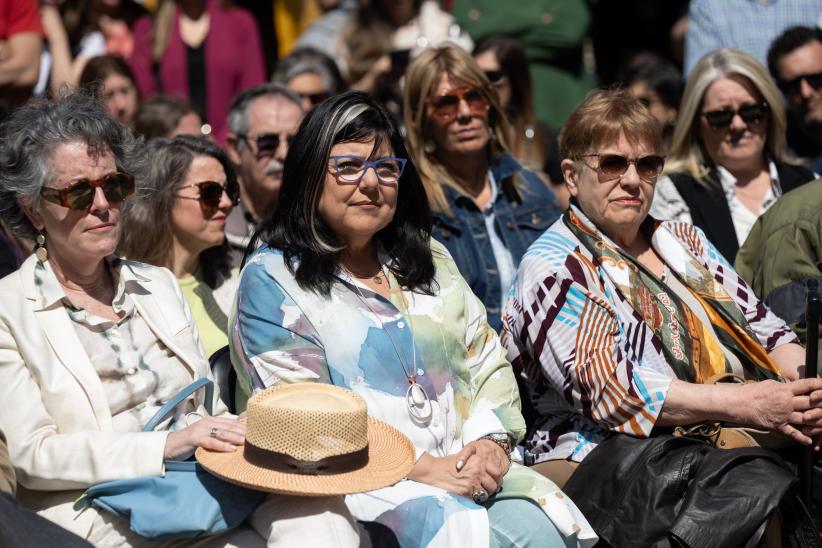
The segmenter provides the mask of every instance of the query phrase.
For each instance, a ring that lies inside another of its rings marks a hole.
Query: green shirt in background
[[[806,324],[804,315],[806,303],[806,282],[810,277],[822,282],[822,177],[784,194],[757,221],[735,258],[735,269],[748,283],[756,295],[768,305],[772,311],[785,320],[799,337],[802,344],[806,344]],[[818,368],[822,373],[822,352],[817,359]],[[822,345],[822,334],[819,340]]]
[[[590,25],[591,15],[585,0],[519,0],[513,3],[496,0],[455,0],[453,13],[459,24],[475,42],[484,37],[497,35],[517,37],[526,49],[532,79],[534,107],[538,119],[555,130],[559,130],[567,117],[579,104],[594,85],[593,79],[586,69],[583,57],[583,43]]]
[[[202,281],[200,270],[195,275],[182,279],[177,279],[183,294],[188,303],[205,351],[206,357],[210,357],[213,353],[228,344],[227,329],[228,319],[214,298],[212,289]]]

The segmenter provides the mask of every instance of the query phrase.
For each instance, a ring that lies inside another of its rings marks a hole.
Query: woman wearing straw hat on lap
[[[425,193],[397,129],[386,110],[362,93],[351,92],[326,100],[307,116],[293,141],[286,161],[279,207],[258,234],[263,245],[246,260],[230,325],[232,358],[239,375],[238,384],[248,393],[273,385],[313,381],[350,388],[367,402],[369,413],[402,431],[414,444],[416,461],[407,478],[396,485],[346,497],[346,504],[355,518],[389,527],[402,546],[590,546],[597,538],[573,503],[551,481],[509,461],[511,448],[525,432],[515,380],[495,332],[489,327],[483,307],[459,273],[447,250],[430,239],[431,219]]]

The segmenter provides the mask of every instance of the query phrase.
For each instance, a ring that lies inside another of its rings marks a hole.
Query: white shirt
[[[488,204],[482,208],[485,223],[495,259],[499,276],[502,296],[506,295],[510,287],[516,273],[516,266],[509,250],[496,232],[494,206],[498,193],[498,188],[493,175],[489,169],[488,176],[492,194]]]
[[[768,209],[782,195],[776,165],[770,160],[769,169],[771,184],[763,199],[758,214],[753,212],[739,200],[735,191],[737,179],[725,168],[719,165],[718,170],[720,182],[728,202],[732,220],[738,241],[740,246],[744,243],[758,217]],[[677,190],[672,180],[667,175],[659,178],[656,185],[654,199],[649,213],[655,218],[662,220],[673,220],[693,223],[688,206]]]

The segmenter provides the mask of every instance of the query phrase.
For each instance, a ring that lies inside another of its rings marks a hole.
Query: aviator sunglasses
[[[640,179],[647,182],[654,182],[661,172],[664,166],[664,157],[657,155],[651,155],[643,156],[631,159],[621,155],[613,154],[587,154],[582,157],[598,157],[598,166],[594,167],[587,164],[586,165],[597,172],[599,181],[603,183],[617,179],[625,174],[630,164],[634,165]]]
[[[237,138],[244,140],[249,143],[254,142],[256,145],[256,156],[260,158],[274,155],[279,147],[282,139],[285,139],[288,146],[290,146],[295,134],[283,133],[264,133],[252,138],[245,134],[237,134]]]
[[[73,210],[84,210],[93,204],[96,188],[102,188],[105,197],[108,202],[121,202],[134,192],[134,176],[121,172],[112,172],[94,180],[83,178],[74,180],[63,188],[59,189],[48,187],[42,187],[40,193],[43,199]]]
[[[458,87],[446,93],[430,99],[430,103],[433,109],[433,113],[444,122],[449,122],[453,120],[458,116],[460,101],[465,101],[473,115],[480,116],[484,116],[489,106],[488,101],[482,91],[473,87]]]
[[[231,201],[232,206],[236,206],[239,200],[239,189],[237,185],[233,185],[227,184],[225,187],[216,181],[205,181],[181,186],[180,188],[198,187],[199,193],[199,197],[183,196],[178,195],[178,197],[188,199],[196,199],[200,201],[201,205],[210,208],[218,208],[224,191]]]
[[[714,129],[723,129],[729,127],[734,116],[738,114],[746,124],[758,124],[768,115],[769,107],[766,102],[752,104],[744,105],[737,110],[727,109],[709,111],[701,113],[705,118],[710,127]]]

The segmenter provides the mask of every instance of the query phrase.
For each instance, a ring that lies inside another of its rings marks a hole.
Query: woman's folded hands
[[[459,453],[438,458],[424,452],[409,474],[408,479],[436,486],[453,493],[470,498],[481,489],[490,497],[502,487],[502,479],[509,466],[509,460],[503,449],[490,440],[477,440],[467,444]]]

